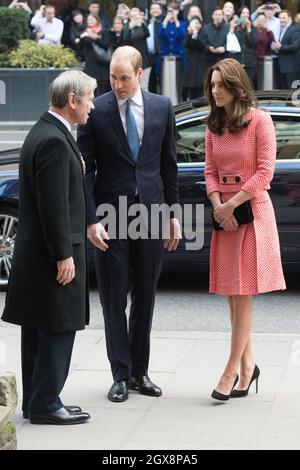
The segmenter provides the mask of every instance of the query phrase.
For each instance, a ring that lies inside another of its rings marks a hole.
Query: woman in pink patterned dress
[[[207,121],[206,146],[206,184],[208,197],[212,203],[214,219],[224,228],[220,231],[213,230],[210,258],[210,292],[227,297],[232,325],[231,352],[224,371],[216,388],[212,394],[213,398],[224,401],[234,397],[246,396],[252,382],[256,379],[256,386],[260,371],[254,361],[251,349],[252,311],[252,295],[286,289],[282,268],[278,235],[274,211],[268,192],[274,171],[276,155],[276,139],[274,127],[271,117],[267,112],[253,107],[255,100],[249,79],[241,64],[233,59],[224,59],[209,69],[206,78],[206,92],[211,108]],[[253,222],[238,226],[232,211],[246,201],[250,201],[254,217]],[[239,382],[235,390],[234,387],[238,380],[238,370],[240,370]]]

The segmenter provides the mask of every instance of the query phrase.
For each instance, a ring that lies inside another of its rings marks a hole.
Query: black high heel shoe
[[[244,397],[248,395],[249,389],[253,381],[256,380],[256,393],[258,393],[258,379],[260,375],[260,370],[256,364],[255,365],[254,369],[248,388],[243,390],[232,390],[231,395],[232,398],[235,398]]]
[[[239,376],[237,375],[234,382],[231,393],[228,395],[223,394],[215,390],[212,391],[211,397],[217,400],[222,401],[227,401],[230,399],[231,395],[232,392],[239,379]]]

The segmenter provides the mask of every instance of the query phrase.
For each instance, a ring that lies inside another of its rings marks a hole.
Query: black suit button
[[[227,178],[225,177],[223,177],[223,183],[226,183],[227,182]]]
[[[235,179],[236,183],[239,183],[241,180],[242,179],[238,176],[236,176]]]

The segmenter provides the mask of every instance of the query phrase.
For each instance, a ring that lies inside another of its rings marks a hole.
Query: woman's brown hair
[[[231,134],[247,127],[249,123],[246,116],[250,109],[256,102],[252,86],[244,67],[236,59],[223,59],[208,69],[205,78],[205,92],[209,102],[210,108],[210,112],[206,121],[209,129],[214,133],[222,135],[225,124]],[[211,78],[214,71],[220,71],[225,87],[234,97],[231,116],[227,115],[223,107],[217,107],[212,92]]]

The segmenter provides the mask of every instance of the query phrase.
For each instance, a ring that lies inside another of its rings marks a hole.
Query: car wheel
[[[5,291],[7,287],[10,273],[12,260],[14,249],[15,242],[18,223],[18,212],[17,208],[10,206],[0,206],[0,290]]]

